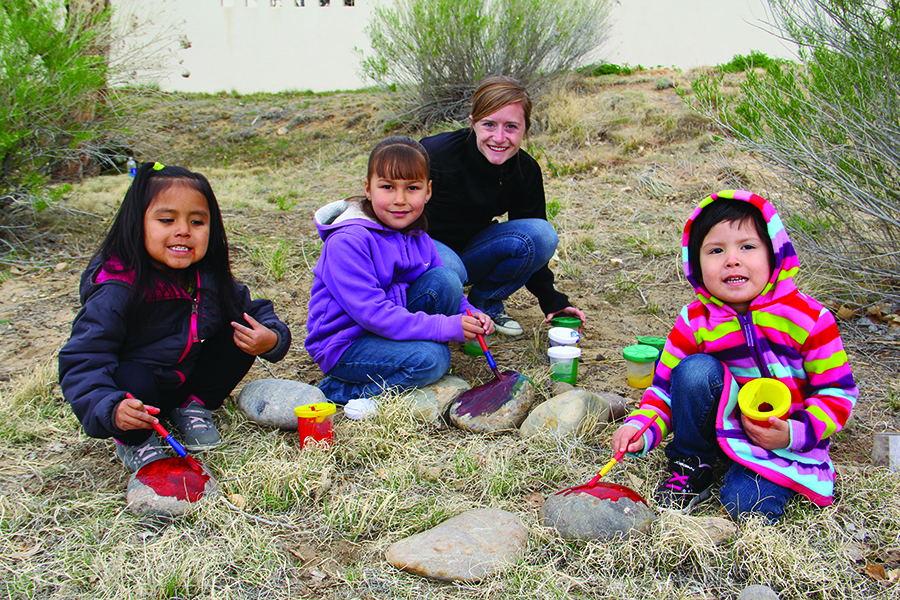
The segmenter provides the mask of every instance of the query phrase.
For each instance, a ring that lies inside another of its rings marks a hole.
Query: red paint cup
[[[298,432],[301,448],[311,441],[328,445],[333,444],[333,419],[336,409],[335,404],[326,402],[298,406],[294,410],[298,420]]]

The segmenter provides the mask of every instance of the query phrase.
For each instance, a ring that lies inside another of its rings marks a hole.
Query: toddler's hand
[[[742,414],[741,418],[745,431],[752,442],[758,446],[767,450],[771,450],[787,448],[790,443],[790,425],[787,421],[773,417],[769,417],[770,426],[766,427],[757,424]]]
[[[158,414],[159,410],[149,405],[145,406],[141,401],[133,397],[126,397],[116,406],[114,418],[115,427],[123,431],[142,429],[152,429],[154,423],[158,420],[149,412],[152,411]]]
[[[241,350],[250,355],[257,356],[267,352],[273,349],[277,343],[278,337],[276,333],[268,328],[262,325],[245,312],[244,317],[251,327],[247,327],[236,322],[230,323],[234,329],[234,339],[235,343]]]
[[[477,334],[485,335],[485,330],[482,324],[482,321],[478,318],[474,316],[461,315],[463,332],[464,333],[465,341],[469,341],[475,339]],[[493,328],[493,324],[491,321],[491,325]]]
[[[629,424],[623,425],[614,433],[611,444],[611,448],[615,454],[621,451],[632,452],[640,452],[644,447],[644,440],[642,436],[633,443],[628,443],[630,439],[640,428]]]

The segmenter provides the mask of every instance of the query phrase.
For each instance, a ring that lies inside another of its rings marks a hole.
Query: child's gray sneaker
[[[500,333],[509,336],[517,336],[524,333],[522,326],[505,312],[505,310],[500,310],[502,311],[494,315],[489,315],[494,322],[495,330]]]
[[[148,439],[142,444],[131,446],[116,442],[116,453],[123,462],[126,468],[133,472],[140,470],[143,466],[166,457],[164,446],[155,433],[152,433]]]
[[[198,452],[214,448],[222,444],[221,436],[213,424],[211,411],[198,402],[194,401],[185,407],[173,410],[170,414],[169,418],[181,434],[184,447],[190,452]]]

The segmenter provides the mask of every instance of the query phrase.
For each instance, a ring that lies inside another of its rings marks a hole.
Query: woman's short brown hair
[[[517,79],[503,75],[486,77],[480,81],[473,95],[472,107],[470,116],[473,123],[478,121],[492,114],[508,105],[517,103],[523,108],[525,121],[525,132],[530,131],[530,116],[532,108],[532,102],[525,87]]]

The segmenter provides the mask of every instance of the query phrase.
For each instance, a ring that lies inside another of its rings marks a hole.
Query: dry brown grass
[[[0,408],[0,589],[9,598],[540,598],[734,598],[744,586],[759,582],[777,589],[783,598],[897,598],[897,587],[877,582],[862,571],[868,562],[896,569],[900,557],[900,476],[867,465],[870,433],[900,426],[888,399],[897,364],[896,341],[885,328],[870,332],[864,321],[841,323],[851,360],[863,391],[853,424],[835,438],[834,455],[840,471],[835,505],[821,510],[802,500],[792,502],[784,522],[772,527],[755,520],[739,526],[735,538],[715,547],[690,518],[663,515],[649,533],[624,542],[567,542],[539,524],[536,498],[587,480],[608,460],[609,429],[577,439],[542,436],[525,442],[514,435],[474,435],[417,422],[397,395],[384,398],[379,417],[363,423],[338,420],[333,449],[299,450],[295,434],[264,430],[247,421],[231,402],[215,416],[228,444],[201,457],[220,483],[222,495],[174,522],[129,513],[123,501],[127,475],[112,457],[110,442],[85,438],[56,386],[54,352],[65,339],[77,306],[77,277],[129,181],[122,177],[91,180],[78,187],[66,206],[68,223],[58,231],[70,244],[42,258],[49,266],[6,275],[0,300],[3,387]],[[641,393],[626,386],[620,350],[638,335],[666,335],[679,308],[691,298],[679,266],[680,229],[696,201],[705,194],[741,182],[783,203],[777,183],[743,157],[715,150],[706,123],[689,114],[671,89],[656,90],[655,81],[666,75],[680,85],[682,73],[649,73],[574,81],[537,108],[540,128],[529,141],[545,169],[547,195],[560,209],[553,219],[562,240],[553,267],[559,285],[588,316],[578,383],[588,390],[619,393],[635,403]],[[271,297],[296,336],[292,353],[280,364],[254,367],[246,380],[275,376],[315,383],[321,375],[302,348],[311,272],[320,248],[310,215],[322,203],[358,193],[367,152],[380,135],[370,132],[377,96],[365,92],[330,96],[184,97],[157,108],[170,123],[152,139],[164,161],[187,164],[208,174],[225,211],[236,272],[256,294]],[[529,528],[529,545],[517,568],[478,584],[445,585],[398,572],[383,561],[388,545],[472,508],[497,507],[518,514]],[[528,327],[528,336],[491,341],[497,363],[535,378],[540,402],[548,397],[545,332],[533,297],[522,291],[511,298],[508,309]],[[607,478],[651,497],[665,459],[659,450],[643,459],[625,459]],[[276,104],[305,123],[278,135],[277,124],[258,119],[245,146],[224,140]],[[475,385],[491,377],[485,363],[464,356],[455,345],[452,372]],[[702,506],[698,516],[725,516],[716,501]],[[802,284],[816,287],[815,273],[806,273]],[[278,148],[287,148],[285,159],[272,159]]]

